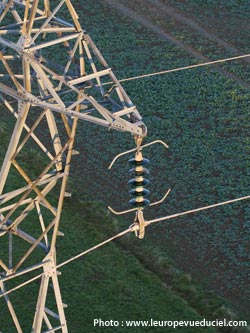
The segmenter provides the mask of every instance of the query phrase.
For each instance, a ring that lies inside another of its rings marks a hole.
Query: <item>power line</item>
[[[162,221],[167,220],[181,216],[186,215],[204,210],[206,210],[224,205],[225,205],[245,200],[250,199],[250,195],[248,196],[242,197],[222,202],[211,205],[206,206],[191,210],[186,211],[179,213],[163,217],[148,221],[145,222],[145,226],[147,226],[153,223],[159,222]],[[94,246],[63,262],[56,266],[59,268],[85,255],[89,253],[118,238],[123,236],[124,235],[134,231],[138,230],[138,226],[136,224],[132,224],[129,228],[104,241]]]
[[[195,209],[182,212],[176,214],[170,215],[164,217],[158,218],[145,222],[145,227],[155,223],[172,219],[178,217],[209,209],[241,201],[245,200],[250,199],[250,195],[248,196],[242,197],[222,202],[211,205],[206,206]],[[112,241],[125,235],[131,232],[138,230],[139,226],[136,224],[132,224],[130,227],[123,231],[92,247],[80,253],[61,263],[56,266],[57,269],[72,262],[89,253],[107,244]],[[5,296],[36,280],[40,278],[44,274],[42,273],[38,275],[13,288],[5,292],[0,293],[0,298]]]
[[[250,54],[244,54],[246,55],[242,55],[228,58],[220,59],[203,63],[181,67],[165,70],[157,72],[150,73],[126,78],[119,80],[119,82],[125,82],[143,78],[155,76],[184,70],[206,66],[212,65],[225,62],[232,61],[245,58],[250,57]]]
[[[134,231],[138,229],[136,225],[131,225],[130,227],[123,231],[94,246],[63,262],[56,266],[56,270],[57,269],[91,252],[107,244],[115,239],[116,239],[123,236],[124,235]],[[5,296],[29,284],[40,278],[43,274],[44,273],[41,273],[36,276],[26,281],[11,289],[4,292],[0,293],[0,298]],[[1,278],[0,281],[1,283]]]
[[[123,236],[123,235],[127,234],[136,230],[136,225],[132,225],[127,229],[106,240],[90,248],[67,260],[57,265],[57,268],[59,268],[81,257],[91,252],[116,239]]]
[[[230,200],[206,206],[195,209],[182,212],[176,214],[170,215],[164,217],[158,218],[148,221],[146,221],[146,226],[151,224],[154,223],[162,221],[167,220],[178,217],[190,214],[201,211],[206,210],[224,205],[225,205],[241,201],[245,200],[250,199],[250,195],[248,196],[242,197],[235,199]]]

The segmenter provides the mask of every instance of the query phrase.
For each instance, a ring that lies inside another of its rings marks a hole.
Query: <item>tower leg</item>
[[[67,325],[65,316],[64,311],[64,307],[61,296],[57,275],[56,266],[54,260],[50,254],[49,257],[50,261],[44,264],[44,273],[42,277],[41,282],[35,313],[31,333],[42,333],[43,324],[45,324],[50,333],[56,331],[60,329],[62,333],[68,333]],[[50,280],[52,283],[52,287],[54,291],[54,296],[56,301],[57,309],[58,314],[51,310],[46,307],[46,301],[48,294],[49,290],[48,290]],[[53,328],[48,318],[48,314],[59,321],[59,325]],[[46,260],[47,262],[48,257],[47,255]]]

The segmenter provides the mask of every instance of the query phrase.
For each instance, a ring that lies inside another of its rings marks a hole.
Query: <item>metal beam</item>
[[[0,257],[0,265],[4,271],[0,278],[0,285],[10,280],[14,283],[17,277],[42,268],[43,272],[40,276],[40,287],[33,319],[32,333],[68,332],[56,269],[56,250],[57,238],[60,233],[59,228],[71,165],[77,127],[79,120],[87,121],[105,127],[128,132],[136,136],[145,136],[146,130],[140,115],[104,58],[90,37],[82,28],[77,14],[70,0],[61,0],[56,3],[49,0],[12,0],[3,2],[0,6],[0,22],[11,9],[13,22],[0,27],[0,45],[4,50],[0,55],[0,62],[2,66],[0,89],[0,97],[6,107],[17,119],[0,173],[0,237],[8,237],[9,250],[8,248],[9,262],[7,266]],[[38,165],[35,173],[39,177],[33,175],[31,170],[23,165],[22,154],[29,146],[32,140],[39,152],[48,160],[47,165]],[[16,242],[12,242],[12,237],[19,237],[30,246],[24,251],[11,251]],[[48,284],[51,283],[55,301],[55,309],[47,309],[46,304],[49,291]],[[40,247],[47,253],[39,263],[32,261],[32,254]],[[5,190],[11,181],[10,172],[15,168],[19,176],[15,185],[12,181],[10,189]],[[22,331],[11,304],[9,309],[18,333]],[[19,253],[19,257],[14,259],[14,268],[12,268],[12,254]],[[111,80],[111,90],[103,83]],[[36,279],[32,278],[20,285],[25,285]],[[59,124],[56,113],[62,117]],[[59,48],[61,57],[56,56]],[[69,23],[64,18],[65,16],[69,17]],[[46,145],[54,149],[47,150]],[[11,289],[18,290],[19,285]],[[50,134],[44,139],[45,133]],[[53,206],[51,197],[53,192]],[[51,322],[49,316],[54,317]],[[14,99],[14,103],[8,100]]]

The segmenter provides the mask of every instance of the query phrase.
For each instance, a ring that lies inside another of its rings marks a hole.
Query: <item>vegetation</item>
[[[60,280],[64,302],[68,304],[66,311],[70,332],[77,332],[80,326],[84,327],[81,332],[93,332],[93,319],[98,318],[105,320],[147,320],[151,318],[158,320],[190,320],[222,318],[236,319],[225,301],[214,294],[205,292],[194,282],[189,274],[185,274],[176,269],[173,262],[165,254],[143,241],[139,242],[132,234],[90,254],[62,269],[63,274]],[[100,202],[93,201],[84,195],[77,196],[77,192],[73,190],[73,199],[67,199],[65,204],[63,217],[60,228],[66,235],[58,242],[58,263],[94,245],[118,231],[120,222],[112,217],[102,206]],[[35,298],[38,292],[38,283],[33,283],[14,293],[11,297],[15,302],[17,312],[25,321],[25,331],[31,327]],[[28,147],[27,152],[22,153],[28,158],[26,162],[34,173],[38,172],[41,155]],[[1,306],[1,328],[7,333],[13,330],[6,306]],[[0,117],[3,130],[2,143],[0,150],[1,160],[4,154],[8,136],[7,134],[12,118],[8,124],[5,117]],[[145,332],[162,332],[163,328],[146,329]],[[196,328],[184,328],[189,333],[195,332]],[[211,328],[204,328],[203,332],[216,332]],[[4,249],[5,238],[1,238],[1,249]],[[126,332],[125,328],[120,327],[116,332]],[[24,243],[20,242],[19,251],[24,247]],[[109,332],[114,332],[113,328],[104,328]],[[163,332],[171,332],[171,328],[165,328]],[[137,328],[129,328],[133,332],[137,332]],[[177,328],[175,332],[183,332],[181,328]],[[102,327],[94,330],[101,331]],[[15,285],[10,283],[10,287]],[[29,278],[34,275],[30,274]]]
[[[64,301],[68,303],[69,307],[66,311],[70,332],[78,332],[79,326],[83,327],[81,332],[91,332],[93,328],[93,318],[101,318],[105,320],[146,320],[152,317],[158,320],[174,319],[178,320],[202,319],[201,315],[184,299],[177,293],[171,290],[170,286],[164,284],[159,276],[143,265],[131,251],[125,251],[117,244],[110,244],[100,251],[96,251],[63,269],[63,275],[61,279],[62,291]],[[115,221],[102,209],[100,204],[89,200],[85,197],[80,197],[66,202],[61,227],[66,236],[58,243],[58,258],[59,262],[101,241],[114,231]],[[25,322],[25,330],[29,331],[32,321],[32,316],[35,303],[35,296],[38,291],[38,284],[34,283],[16,292],[11,297],[15,302],[17,312]],[[6,121],[2,109],[1,117],[2,131],[0,153],[2,161],[7,143],[9,125]],[[1,328],[7,333],[13,330],[6,306],[1,305]],[[38,171],[39,165],[35,162],[40,158],[39,154],[27,149],[27,163],[33,171]],[[5,239],[4,236],[1,240],[1,257],[4,247]],[[125,328],[119,328],[116,332],[125,332]],[[214,332],[214,330],[207,328],[203,332]],[[189,328],[186,332],[195,332],[194,328]],[[114,329],[104,328],[109,333]],[[20,243],[19,251],[24,245]],[[167,328],[164,332],[170,332]],[[147,332],[153,331],[148,328]],[[132,328],[132,332],[137,330]]]
[[[171,148],[165,153],[156,147],[144,152],[151,159],[151,187],[152,201],[160,197],[167,187],[171,187],[172,191],[167,200],[162,206],[144,211],[147,218],[166,215],[246,195],[248,194],[249,170],[248,108],[250,95],[249,90],[220,72],[214,66],[122,83],[126,90],[143,115],[149,130],[148,141],[159,138],[165,140]],[[249,297],[247,291],[249,259],[249,237],[248,228],[249,214],[248,201],[159,224],[149,231],[147,239],[173,258],[185,270],[208,287],[225,296],[243,312],[245,317],[250,315],[246,303]],[[120,78],[191,64],[198,61],[186,51],[146,28],[121,14],[104,3],[98,2],[94,7],[86,1],[84,11],[79,11],[85,19],[87,29]],[[111,133],[84,123],[79,129],[78,146],[85,156],[79,156],[74,173],[82,176],[86,188],[91,188],[94,197],[118,208],[127,208],[127,194],[125,189],[128,178],[126,171],[127,167],[125,159],[116,165],[111,174],[104,169],[115,154],[133,146],[133,142],[123,134]],[[191,28],[185,25],[184,44],[197,51],[200,46],[204,45],[204,49],[201,53],[209,55],[215,59],[231,56],[233,54],[199,34],[199,39]],[[221,2],[220,18],[224,12],[226,26],[223,31],[227,29],[230,21],[235,30],[233,44],[239,48],[237,35],[241,41],[247,33],[239,27],[247,12],[233,3]],[[204,12],[200,2],[178,2],[178,8],[185,10],[189,6],[189,14],[195,8],[198,22],[206,27],[215,9],[212,4],[204,4]],[[230,62],[222,67],[247,81],[248,65],[241,62]],[[183,26],[176,23],[174,32],[168,25],[171,20],[166,18],[156,22],[161,29],[178,37],[183,31]],[[120,1],[142,14],[149,13],[150,6],[139,6],[144,2]],[[98,181],[93,182],[91,175],[94,169]],[[102,25],[105,13],[108,13],[109,21]],[[218,17],[215,27],[222,27],[223,23]],[[80,164],[84,165],[84,173],[76,167]],[[150,15],[153,23],[154,12]]]

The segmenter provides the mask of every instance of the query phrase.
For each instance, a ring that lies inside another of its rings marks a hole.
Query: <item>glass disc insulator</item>
[[[150,182],[149,180],[142,177],[137,177],[135,178],[130,180],[129,183],[131,186],[136,187],[143,186],[147,186]]]
[[[133,158],[129,160],[129,164],[132,166],[141,166],[145,165],[149,163],[149,160],[145,158],[144,158],[141,160],[137,160],[134,158]]]
[[[149,205],[150,203],[150,201],[146,199],[144,199],[141,201],[137,201],[136,198],[134,198],[130,200],[129,203],[132,207],[139,208],[143,208]]]
[[[129,171],[130,174],[136,174],[138,176],[144,176],[149,174],[150,173],[148,169],[147,169],[142,166],[136,166],[135,168],[131,168]]]
[[[129,195],[130,193],[131,195],[136,197],[139,196],[145,197],[149,195],[150,193],[151,192],[147,189],[143,189],[145,188],[138,187],[138,188],[133,189],[129,191]]]

